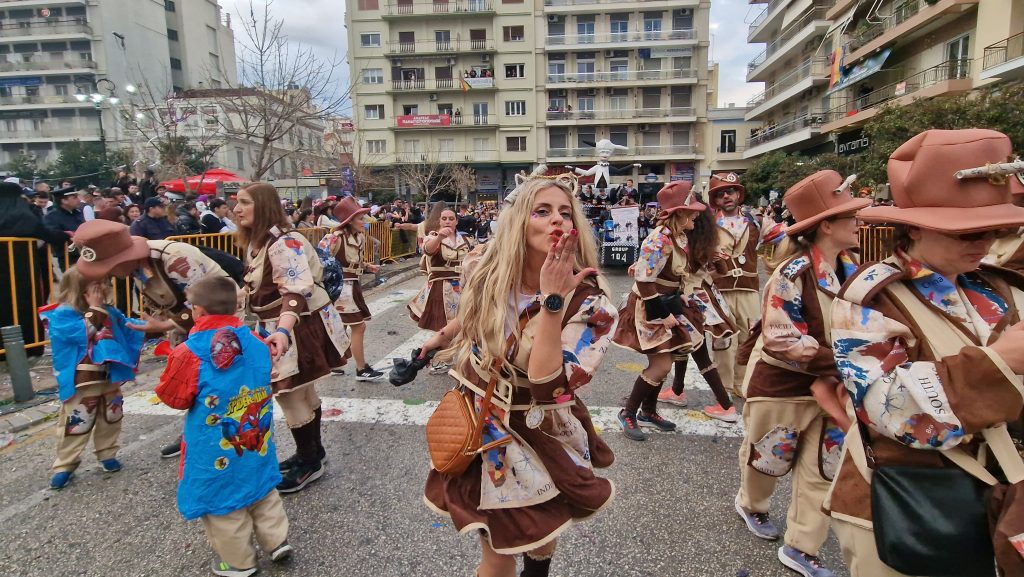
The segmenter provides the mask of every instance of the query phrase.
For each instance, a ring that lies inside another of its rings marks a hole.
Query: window
[[[169,41],[178,41],[179,39],[178,33],[177,30],[171,29],[167,29],[167,36]]]
[[[443,161],[452,161],[454,157],[454,139],[438,139],[438,160]]]
[[[451,37],[450,30],[437,30],[435,33],[435,39],[436,49],[439,51],[451,51]]]
[[[176,10],[176,5],[174,0],[165,0],[164,3],[165,7],[165,11],[170,12],[175,12]]]
[[[384,105],[380,104],[376,104],[374,105],[368,105],[364,106],[364,117],[368,120],[377,120],[385,118]]]
[[[403,115],[418,115],[418,105],[403,105]]]
[[[624,146],[628,146],[628,130],[624,127],[615,127],[609,131],[609,139],[612,143]]]
[[[560,150],[568,148],[568,132],[566,128],[552,128],[548,130],[549,142],[548,148]]]
[[[674,127],[671,132],[672,146],[688,146],[690,143],[690,131],[688,127]]]
[[[10,132],[17,131],[18,129],[18,120],[5,120],[6,130]]]
[[[524,0],[502,0],[503,5],[504,4],[520,4],[524,2]]]
[[[660,147],[661,143],[661,132],[656,127],[652,129],[641,133],[641,147],[646,148],[649,150]]]
[[[692,92],[689,86],[683,87],[673,87],[670,96],[670,106],[674,108],[687,108],[692,106]]]
[[[220,71],[220,59],[218,54],[209,53],[210,62],[211,64],[212,70],[216,71]]]
[[[25,88],[26,96],[33,97],[39,96],[39,86],[30,86]]]
[[[386,153],[386,140],[367,140],[367,151],[372,154],[382,154]]]
[[[181,60],[177,58],[171,57],[170,60],[170,66],[172,70],[182,70],[182,65]]]
[[[505,67],[505,78],[525,78],[525,64],[506,64]]]
[[[655,13],[644,13],[644,38],[648,40],[656,40],[661,38],[662,27],[661,12]]]
[[[580,118],[593,118],[593,115],[595,99],[590,96],[579,96],[577,103],[577,111]]]
[[[525,40],[525,33],[524,26],[507,26],[503,27],[503,37],[506,42],[520,42]]]
[[[381,47],[381,37],[380,33],[372,32],[374,33],[360,33],[360,43],[361,47]]]
[[[358,10],[378,10],[379,8],[378,0],[359,0],[358,5]]]
[[[241,169],[245,167],[244,160],[244,151],[241,149],[235,149],[236,161],[236,166]]]
[[[591,59],[589,60],[577,60],[577,69],[578,81],[587,82],[595,80],[595,62]]]
[[[720,139],[719,152],[726,153],[726,152],[731,153],[736,152],[736,130],[723,130],[720,134]]]
[[[594,43],[595,25],[595,21],[594,16],[590,15],[591,16],[581,16],[577,17],[577,33],[579,43]]]
[[[628,39],[629,14],[612,14],[610,17],[610,25],[611,41],[624,41]]]
[[[362,82],[365,84],[383,84],[384,80],[383,73],[383,69],[376,68],[372,69],[363,69]]]
[[[474,153],[478,158],[482,156],[482,153],[490,152],[490,143],[489,138],[473,138],[473,149]]]
[[[506,116],[526,116],[526,101],[505,101],[505,112]]]
[[[526,136],[514,136],[512,137],[506,137],[506,150],[510,152],[527,152],[526,143]]]
[[[548,81],[553,82],[563,82],[565,78],[565,62],[548,62]]]
[[[582,148],[589,148],[593,147],[594,143],[597,142],[596,131],[593,127],[581,127],[577,129],[577,147]]]
[[[629,60],[611,60],[609,63],[609,72],[611,73],[610,78],[613,80],[628,80],[629,76],[628,72],[629,64]]]
[[[642,108],[648,109],[661,108],[661,88],[644,88],[642,94]]]
[[[65,96],[69,93],[67,85],[54,85],[55,94],[59,96]]]
[[[678,9],[673,11],[673,24],[672,26],[673,30],[689,30],[693,28],[693,10],[688,8]]]

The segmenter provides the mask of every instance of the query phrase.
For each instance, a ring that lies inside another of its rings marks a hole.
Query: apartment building
[[[153,92],[162,95],[174,89],[186,89],[205,81],[213,83],[234,82],[236,77],[233,33],[214,0],[0,0],[0,121],[0,165],[22,152],[33,155],[41,165],[57,157],[61,144],[74,140],[107,142],[112,148],[125,144],[126,132],[114,107],[130,97],[127,87],[147,80]]]
[[[728,102],[725,107],[708,109],[707,114],[708,121],[704,131],[705,137],[703,145],[707,161],[700,175],[701,183],[707,182],[712,174],[731,172],[741,174],[747,170],[753,161],[744,157],[746,142],[752,135],[756,135],[762,126],[761,122],[746,119],[751,109],[744,107],[738,107]]]
[[[624,178],[654,173],[659,180],[678,178],[696,179],[703,157],[701,146],[708,99],[713,92],[707,65],[709,1],[705,0],[639,0],[614,3],[604,0],[351,0],[346,15],[354,91],[354,116],[359,129],[354,148],[359,163],[386,166],[426,162],[468,163],[477,170],[477,192],[492,193],[513,185],[515,173],[543,161],[552,166],[590,166],[597,156],[592,144],[604,138],[628,148],[611,159]]]

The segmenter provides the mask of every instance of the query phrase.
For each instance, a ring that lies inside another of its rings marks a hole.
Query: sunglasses
[[[981,231],[972,233],[954,234],[949,234],[943,233],[946,237],[954,238],[963,242],[976,242],[984,240],[995,240],[1004,238],[1016,233],[1016,229],[997,229],[995,230]]]

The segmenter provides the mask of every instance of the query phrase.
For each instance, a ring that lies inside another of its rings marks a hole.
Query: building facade
[[[675,177],[695,180],[703,168],[703,129],[714,88],[707,68],[709,0],[648,0],[617,3],[576,0],[455,0],[424,2],[409,0],[349,0],[346,16],[354,92],[354,117],[359,129],[354,146],[357,163],[384,166],[429,162],[470,164],[476,169],[478,193],[496,192],[514,185],[514,174],[542,161],[552,167],[589,167],[596,158],[595,143],[603,138],[628,148],[611,158],[621,180],[628,179],[666,181]]]
[[[707,182],[712,174],[731,172],[741,174],[747,170],[753,161],[744,157],[746,144],[752,135],[756,135],[762,126],[760,121],[745,120],[751,109],[727,104],[724,108],[708,108],[708,119],[703,146],[707,156],[706,169],[701,172],[701,183]]]
[[[22,152],[31,155],[42,165],[56,158],[62,144],[73,140],[106,142],[114,146],[125,137],[117,110],[117,99],[127,97],[126,87],[146,81],[154,93],[167,94],[174,89],[188,89],[204,81],[209,83],[235,81],[234,36],[216,0],[6,0],[0,3],[0,116],[4,130],[0,130],[0,165]],[[104,98],[79,100],[75,95],[99,94]]]

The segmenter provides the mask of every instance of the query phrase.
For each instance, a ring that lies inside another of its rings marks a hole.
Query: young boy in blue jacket
[[[275,563],[289,557],[294,549],[287,543],[288,520],[275,486],[281,481],[273,439],[273,410],[271,380],[271,359],[269,348],[236,317],[237,287],[229,278],[210,276],[199,281],[186,292],[196,321],[188,339],[173,350],[155,392],[165,405],[186,411],[177,499],[179,510],[186,520],[201,519],[212,548],[219,557],[211,566],[214,574],[226,577],[247,577],[257,572],[256,551],[251,542],[252,534]]]

